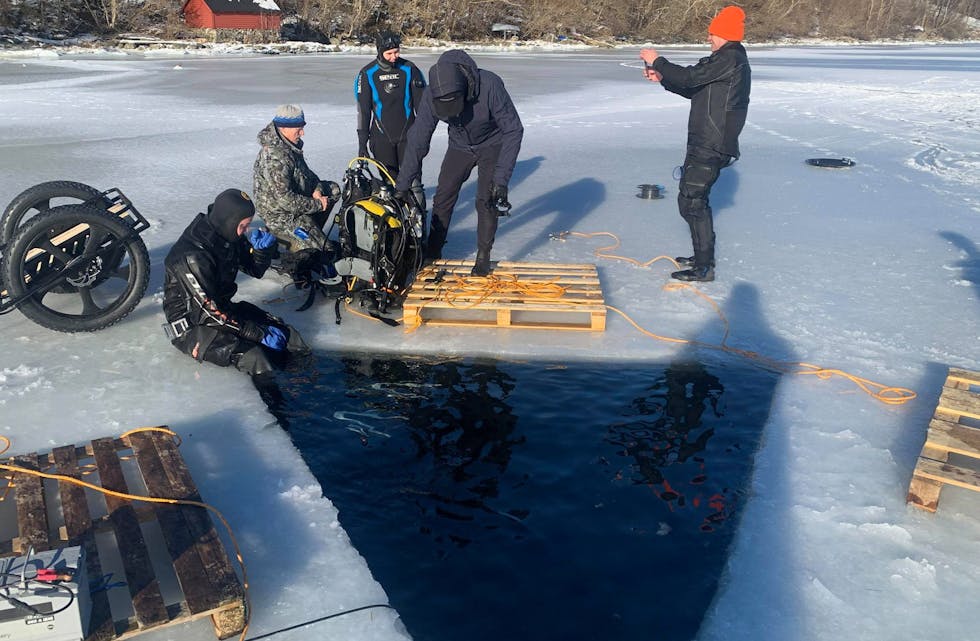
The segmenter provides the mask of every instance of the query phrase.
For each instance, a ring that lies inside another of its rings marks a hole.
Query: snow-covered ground
[[[755,80],[740,162],[725,171],[713,193],[718,239],[718,281],[697,288],[716,302],[730,325],[729,345],[781,360],[804,361],[916,391],[919,398],[898,407],[877,402],[844,379],[782,376],[724,582],[698,637],[705,640],[963,639],[976,637],[971,602],[980,587],[980,496],[948,488],[935,515],[905,506],[908,481],[948,367],[980,367],[980,46],[953,46],[750,48]],[[205,498],[226,513],[244,547],[252,584],[253,636],[386,597],[341,529],[344,522],[245,379],[239,373],[196,364],[168,345],[161,330],[162,257],[190,219],[226,187],[250,188],[257,133],[281,102],[299,102],[307,109],[307,160],[323,177],[337,180],[356,151],[351,81],[369,53],[297,56],[116,56],[109,58],[0,58],[0,200],[44,180],[67,179],[122,189],[154,224],[144,235],[154,264],[149,293],[135,313],[115,328],[89,335],[56,335],[15,314],[0,318],[0,433],[12,439],[15,454],[79,442],[144,425],[167,424],[183,436],[183,452]],[[709,303],[689,290],[664,290],[671,267],[663,260],[645,268],[593,256],[605,238],[550,240],[554,231],[612,232],[623,241],[616,253],[638,259],[689,254],[688,231],[676,212],[673,168],[682,160],[688,104],[641,79],[637,51],[479,52],[473,57],[506,80],[527,131],[511,189],[514,213],[498,230],[495,259],[598,263],[606,300],[656,335],[719,343],[726,327]],[[568,360],[666,360],[681,347],[649,338],[612,313],[604,334],[425,328],[409,334],[350,316],[338,327],[326,306],[296,314],[294,302],[265,305],[293,322],[318,349],[465,354]],[[391,610],[374,609],[272,637],[278,639],[401,639],[404,634]],[[473,184],[463,190],[446,251],[450,258],[474,254]],[[242,296],[258,302],[278,297],[280,282],[242,280]],[[208,639],[210,628],[197,623],[151,634],[147,639]],[[423,175],[431,196],[446,135],[439,130]],[[804,158],[850,156],[857,165],[844,171],[812,168]],[[664,183],[669,198],[653,202],[635,198],[638,183]],[[692,64],[707,48],[666,49],[674,61]],[[426,70],[439,52],[409,50],[404,53]]]

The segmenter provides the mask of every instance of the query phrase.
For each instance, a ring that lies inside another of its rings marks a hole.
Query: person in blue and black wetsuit
[[[361,69],[355,81],[354,90],[358,108],[358,120],[357,127],[359,156],[368,157],[369,142],[373,158],[385,166],[392,176],[396,176],[404,153],[408,131],[415,119],[415,112],[423,90],[426,85],[424,76],[412,62],[400,57],[401,38],[391,31],[382,31],[376,38],[377,58]]]

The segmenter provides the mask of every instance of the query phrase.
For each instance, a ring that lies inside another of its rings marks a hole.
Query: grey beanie
[[[290,104],[279,105],[272,123],[279,127],[304,127],[306,123],[303,109],[299,106]]]

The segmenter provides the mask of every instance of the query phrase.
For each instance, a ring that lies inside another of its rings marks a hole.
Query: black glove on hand
[[[333,181],[320,181],[318,184],[318,188],[322,195],[326,196],[331,202],[335,202],[339,201],[342,193],[340,185]]]
[[[362,146],[359,146],[358,157],[370,158],[367,147],[366,144]]]
[[[410,206],[414,204],[414,199],[409,191],[401,190],[397,190],[394,194],[394,198],[401,203],[405,204]]]
[[[508,186],[495,184],[491,186],[490,195],[490,200],[491,204],[497,211],[499,215],[508,215],[512,207],[508,200]]]
[[[261,343],[266,333],[266,327],[253,321],[244,321],[239,328],[239,334],[240,338],[257,343]]]

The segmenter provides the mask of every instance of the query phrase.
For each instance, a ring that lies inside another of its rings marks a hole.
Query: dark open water
[[[275,411],[339,512],[341,523],[417,641],[486,641],[547,639],[684,641],[694,636],[721,578],[778,376],[731,363],[710,365],[687,361],[668,364],[518,363],[467,359],[444,361],[357,355],[320,355],[311,371],[280,378],[286,399]]]

